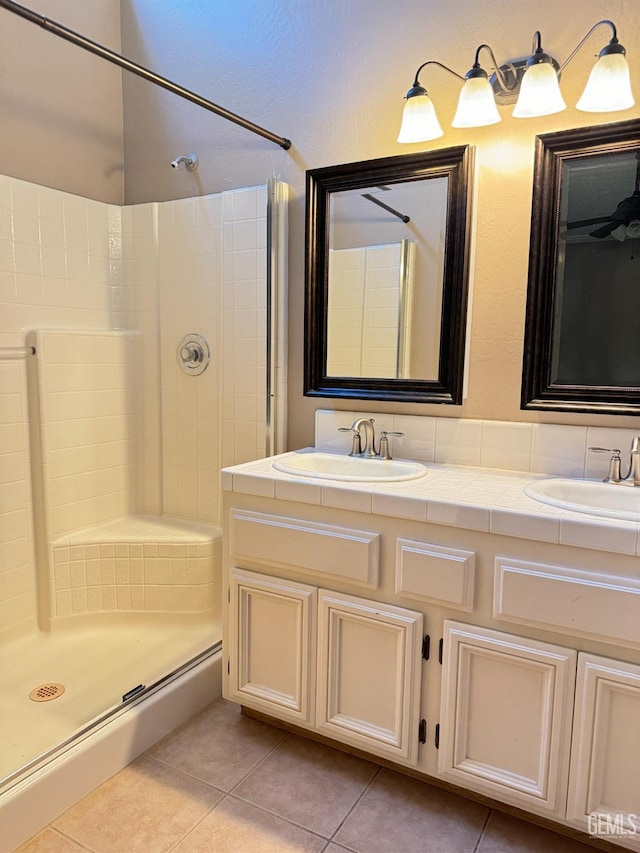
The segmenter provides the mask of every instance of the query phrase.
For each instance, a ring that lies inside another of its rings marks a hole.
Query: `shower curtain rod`
[[[167,79],[64,26],[33,11],[11,0],[0,0],[1,7],[90,52],[137,75],[238,125],[277,144],[287,151],[291,146],[291,140],[275,134]]]

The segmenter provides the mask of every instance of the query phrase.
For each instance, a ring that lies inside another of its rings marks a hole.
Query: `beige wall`
[[[2,9],[0,13],[0,109],[2,128],[0,135],[0,170],[3,174],[106,202],[123,203],[123,147],[122,82],[120,69]],[[120,0],[25,0],[23,5],[119,53],[120,49]]]
[[[437,68],[428,69],[423,79],[435,100],[446,131],[444,138],[421,146],[400,146],[396,140],[403,101],[417,67],[425,59],[436,58],[463,74],[470,67],[477,43],[490,42],[500,60],[528,54],[534,30],[542,29],[544,47],[562,61],[594,22],[606,14],[616,22],[621,42],[628,48],[636,94],[640,99],[640,57],[635,49],[640,35],[637,0],[609,0],[605,7],[595,0],[502,0],[490,5],[461,0],[439,3],[422,0],[239,0],[226,4],[200,0],[122,0],[122,51],[131,58],[294,141],[290,152],[125,73],[124,78],[124,120],[126,201],[131,203],[178,198],[262,183],[274,173],[291,185],[289,257],[289,446],[294,447],[312,442],[314,409],[335,404],[303,397],[302,391],[304,280],[304,171],[309,168],[467,143],[476,146],[477,188],[475,203],[478,221],[468,400],[460,407],[361,403],[361,409],[510,420],[527,420],[634,427],[635,419],[520,412],[519,404],[534,140],[538,133],[640,116],[638,107],[625,113],[592,117],[574,110],[535,120],[513,120],[505,107],[501,125],[467,131],[449,129],[458,93],[456,80]],[[563,87],[568,103],[575,103],[594,56],[609,37],[604,28],[591,39],[565,72]],[[196,151],[202,164],[196,173],[168,167],[173,156]],[[21,23],[20,38],[25,56],[33,49],[38,30]],[[81,15],[80,4],[51,0],[46,11]],[[88,156],[76,170],[85,179],[105,166]],[[49,126],[53,139],[58,140],[59,117],[50,114],[38,130]],[[94,1],[83,29],[95,33]],[[337,402],[338,407],[353,410],[357,404]],[[70,98],[56,94],[68,111]],[[82,156],[93,147],[86,138]],[[85,87],[79,76],[73,86]]]

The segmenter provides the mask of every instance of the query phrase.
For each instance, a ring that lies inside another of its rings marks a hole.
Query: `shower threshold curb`
[[[175,728],[188,720],[221,694],[222,654],[219,644],[205,656],[187,665],[117,709],[67,744],[44,765],[36,769],[0,796],[0,824],[5,827],[0,842],[0,853],[10,853],[109,778],[121,770]]]

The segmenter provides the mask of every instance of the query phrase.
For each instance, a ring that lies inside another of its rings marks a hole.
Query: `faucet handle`
[[[378,458],[385,460],[390,460],[392,459],[389,448],[388,436],[395,436],[400,437],[404,436],[404,432],[392,431],[381,431],[380,436],[380,443],[379,447]]]
[[[361,436],[358,430],[353,427],[341,427],[337,430],[341,432],[346,432],[353,433],[353,438],[352,447],[351,451],[349,455],[352,456],[361,454]]]
[[[621,462],[620,453],[620,449],[615,449],[605,448],[597,446],[587,448],[592,452],[601,453],[611,453],[612,455],[609,464],[609,469],[606,477],[603,478],[603,482],[607,482],[618,483],[622,481],[620,468]]]

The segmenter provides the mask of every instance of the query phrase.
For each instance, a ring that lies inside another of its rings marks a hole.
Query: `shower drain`
[[[38,686],[29,693],[29,697],[32,701],[39,702],[46,702],[57,698],[62,695],[65,691],[64,685],[59,683],[47,683]]]

